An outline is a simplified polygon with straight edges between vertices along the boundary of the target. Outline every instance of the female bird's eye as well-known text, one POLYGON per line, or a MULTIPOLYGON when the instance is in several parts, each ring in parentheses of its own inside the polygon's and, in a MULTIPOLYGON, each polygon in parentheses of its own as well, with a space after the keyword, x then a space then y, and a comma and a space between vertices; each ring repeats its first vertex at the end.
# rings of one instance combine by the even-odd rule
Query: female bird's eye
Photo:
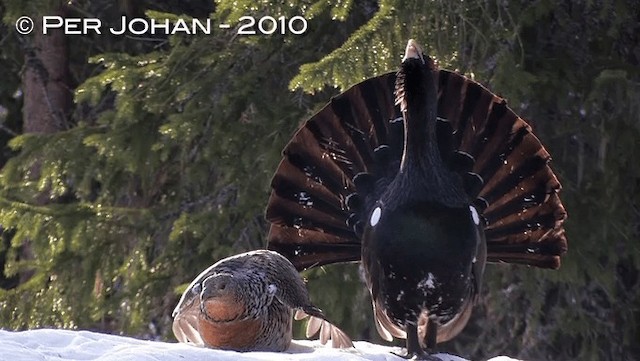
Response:
POLYGON ((270 295, 271 295, 275 294, 277 290, 277 286, 274 284, 269 284, 267 290, 270 295))
POLYGON ((201 292, 202 288, 201 284, 197 283, 199 284, 196 284, 192 287, 191 292, 194 294, 199 294, 201 292))

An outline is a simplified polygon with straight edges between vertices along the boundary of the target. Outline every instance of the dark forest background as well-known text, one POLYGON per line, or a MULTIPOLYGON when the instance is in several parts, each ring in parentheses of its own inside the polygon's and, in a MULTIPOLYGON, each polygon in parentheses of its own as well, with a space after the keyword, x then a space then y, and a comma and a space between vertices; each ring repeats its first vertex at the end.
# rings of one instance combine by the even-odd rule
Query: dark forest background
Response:
MULTIPOLYGON (((201 270, 224 256, 265 246, 266 225, 262 214, 269 192, 269 182, 286 142, 299 123, 340 91, 366 78, 398 68, 407 39, 416 38, 442 67, 459 71, 477 80, 507 99, 512 108, 531 123, 553 157, 552 165, 564 186, 561 195, 569 215, 566 225, 570 249, 558 272, 503 265, 489 265, 482 300, 465 332, 442 348, 476 359, 503 353, 530 360, 640 360, 640 43, 640 5, 634 0, 543 0, 393 1, 314 0, 281 2, 237 0, 146 1, 120 0, 34 1, 0 0, 0 227, 0 328, 15 330, 43 327, 88 329, 152 339, 172 340, 170 316, 182 290, 201 270), (40 34, 18 35, 13 26, 19 16, 57 15, 100 18, 106 25, 118 23, 121 15, 162 18, 193 17, 235 24, 240 16, 305 16, 309 28, 304 35, 240 36, 234 30, 216 30, 214 35, 137 36, 40 34)), ((336 265, 305 273, 314 302, 355 338, 379 341, 371 321, 371 306, 355 265, 336 265)))

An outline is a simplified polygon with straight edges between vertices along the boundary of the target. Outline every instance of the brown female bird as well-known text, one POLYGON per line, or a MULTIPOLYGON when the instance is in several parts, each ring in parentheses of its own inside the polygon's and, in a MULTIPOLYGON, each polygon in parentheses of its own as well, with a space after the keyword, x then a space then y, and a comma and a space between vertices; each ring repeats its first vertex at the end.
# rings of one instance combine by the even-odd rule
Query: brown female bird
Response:
POLYGON ((567 248, 563 225, 566 215, 558 194, 560 184, 549 166, 550 156, 527 124, 508 107, 505 101, 479 84, 456 73, 438 69, 415 41, 409 40, 400 70, 366 80, 332 99, 330 103, 303 124, 283 151, 283 158, 272 180, 272 191, 265 216, 271 223, 268 247, 283 254, 299 269, 338 262, 361 261, 366 282, 371 294, 377 329, 384 339, 406 338, 407 357, 430 357, 425 352, 458 334, 466 325, 480 290, 485 262, 516 263, 546 268, 557 268, 567 248))
POLYGON ((320 331, 322 344, 331 338, 335 347, 343 348, 352 347, 351 341, 346 334, 328 322, 322 311, 312 304, 303 281, 291 263, 278 253, 266 250, 257 250, 226 258, 209 267, 194 279, 182 296, 173 313, 173 333, 179 341, 214 348, 241 351, 285 351, 292 341, 292 309, 298 309, 311 317, 307 334, 320 331))

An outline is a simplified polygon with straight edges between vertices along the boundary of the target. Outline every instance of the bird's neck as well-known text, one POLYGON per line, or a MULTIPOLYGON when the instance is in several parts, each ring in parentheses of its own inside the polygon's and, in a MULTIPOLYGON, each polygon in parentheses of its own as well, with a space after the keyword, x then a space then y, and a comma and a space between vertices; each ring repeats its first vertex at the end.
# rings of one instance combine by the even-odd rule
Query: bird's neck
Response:
MULTIPOLYGON (((436 133, 437 99, 437 90, 433 72, 428 72, 422 77, 417 79, 416 83, 410 84, 409 91, 405 92, 406 107, 403 112, 404 131, 405 133, 403 153, 400 168, 394 183, 402 192, 393 192, 394 195, 402 194, 409 198, 404 201, 418 202, 423 201, 435 202, 453 207, 461 207, 469 202, 462 186, 460 177, 449 170, 443 162, 438 145, 438 141, 436 133)), ((406 79, 412 81, 415 79, 406 79)))
POLYGON ((436 118, 437 102, 436 89, 431 78, 426 82, 424 91, 417 95, 415 99, 410 99, 408 108, 403 112, 404 130, 404 146, 400 169, 401 174, 415 167, 422 168, 429 168, 440 165, 440 156, 437 145, 436 132, 436 118))

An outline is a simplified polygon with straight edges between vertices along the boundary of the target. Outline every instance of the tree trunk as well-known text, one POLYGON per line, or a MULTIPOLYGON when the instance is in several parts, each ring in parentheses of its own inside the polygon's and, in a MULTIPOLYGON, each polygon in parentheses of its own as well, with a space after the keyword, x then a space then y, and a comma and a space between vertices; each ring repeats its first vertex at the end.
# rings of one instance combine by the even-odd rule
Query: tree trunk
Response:
MULTIPOLYGON (((36 21, 37 25, 25 54, 25 70, 23 74, 23 90, 24 94, 23 117, 23 133, 53 133, 66 128, 66 119, 70 109, 72 92, 68 85, 69 72, 68 67, 68 49, 67 38, 62 29, 55 29, 49 30, 49 34, 43 35, 39 26, 42 21, 36 21)), ((64 12, 61 8, 56 15, 64 16, 64 12)))
MULTIPOLYGON (((46 35, 42 35, 41 19, 36 19, 36 28, 30 36, 25 49, 25 67, 22 81, 24 98, 23 111, 23 133, 31 133, 50 134, 67 128, 67 120, 72 100, 72 91, 68 85, 69 76, 68 61, 68 49, 67 38, 62 29, 53 29, 46 35)), ((25 240, 20 251, 20 259, 34 259, 34 254, 30 240, 25 240)), ((47 203, 49 198, 48 192, 44 191, 34 200, 35 204, 42 205, 47 203)), ((33 271, 20 273, 20 284, 24 283, 33 276, 33 271)), ((30 175, 35 179, 40 178, 40 166, 37 162, 30 175)), ((62 7, 54 15, 65 16, 64 6, 62 7)))

